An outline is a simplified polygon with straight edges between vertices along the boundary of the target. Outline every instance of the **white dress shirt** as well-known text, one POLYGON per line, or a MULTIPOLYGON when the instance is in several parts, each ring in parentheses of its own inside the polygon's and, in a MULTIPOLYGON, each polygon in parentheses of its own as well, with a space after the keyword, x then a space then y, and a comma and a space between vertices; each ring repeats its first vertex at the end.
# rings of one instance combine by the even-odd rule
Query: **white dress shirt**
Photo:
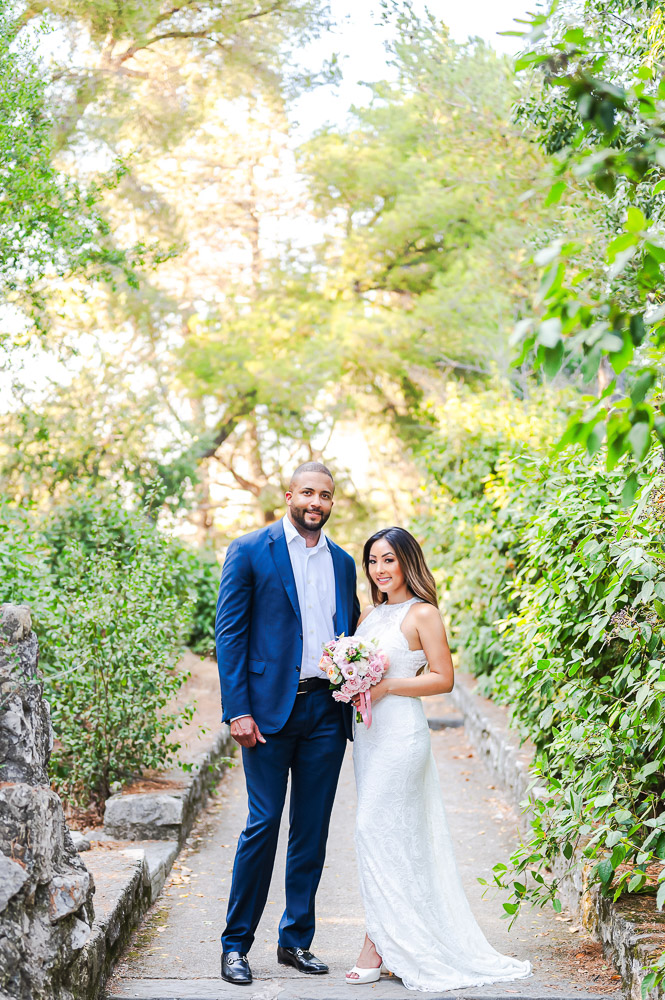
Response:
POLYGON ((306 542, 286 515, 283 524, 287 546, 295 580, 303 628, 303 650, 300 675, 301 679, 312 677, 323 677, 319 668, 323 644, 334 638, 334 628, 333 621, 336 609, 335 598, 335 579, 332 558, 325 535, 321 532, 316 546, 307 547, 306 542))
POLYGON ((316 546, 307 547, 306 542, 286 515, 283 519, 283 527, 295 580, 303 632, 303 650, 300 675, 301 679, 324 676, 319 669, 323 644, 335 637, 333 620, 336 610, 334 568, 330 551, 325 537, 322 531, 316 546))

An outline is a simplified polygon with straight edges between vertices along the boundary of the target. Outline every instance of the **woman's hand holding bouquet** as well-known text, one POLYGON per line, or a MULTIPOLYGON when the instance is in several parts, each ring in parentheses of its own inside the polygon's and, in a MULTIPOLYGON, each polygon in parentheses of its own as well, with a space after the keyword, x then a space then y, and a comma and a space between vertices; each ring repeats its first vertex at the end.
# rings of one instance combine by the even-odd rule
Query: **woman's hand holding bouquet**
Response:
POLYGON ((319 667, 327 676, 333 689, 333 698, 337 701, 348 703, 353 702, 358 705, 359 710, 356 714, 357 722, 363 721, 369 728, 372 720, 370 688, 381 681, 389 666, 387 656, 376 647, 376 643, 372 640, 367 641, 342 635, 337 640, 332 640, 324 645, 319 667))

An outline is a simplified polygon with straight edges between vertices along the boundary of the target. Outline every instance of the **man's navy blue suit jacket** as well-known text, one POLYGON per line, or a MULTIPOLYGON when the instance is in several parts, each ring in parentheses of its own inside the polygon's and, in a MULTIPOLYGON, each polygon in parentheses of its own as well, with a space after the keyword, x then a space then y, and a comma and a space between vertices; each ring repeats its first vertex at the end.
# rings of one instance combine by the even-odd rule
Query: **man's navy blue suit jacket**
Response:
MULTIPOLYGON (((262 733, 266 735, 277 732, 285 725, 293 708, 299 679, 303 647, 303 629, 295 581, 281 520, 233 541, 228 550, 222 572, 216 615, 216 646, 222 698, 223 721, 228 722, 237 716, 252 715, 262 733)), ((351 635, 355 630, 360 610, 356 592, 356 571, 353 558, 328 538, 335 575, 336 614, 334 621, 335 635, 351 635)), ((347 735, 351 735, 351 714, 344 712, 347 735)))

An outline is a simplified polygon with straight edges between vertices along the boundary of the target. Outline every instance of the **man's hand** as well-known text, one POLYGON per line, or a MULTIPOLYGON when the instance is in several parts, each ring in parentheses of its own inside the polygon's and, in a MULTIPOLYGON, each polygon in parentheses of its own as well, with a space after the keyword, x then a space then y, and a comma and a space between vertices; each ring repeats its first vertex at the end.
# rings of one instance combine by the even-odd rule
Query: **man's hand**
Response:
POLYGON ((264 743, 266 742, 252 716, 247 715, 239 718, 231 722, 230 727, 231 736, 239 745, 245 748, 250 748, 255 746, 257 742, 264 743))

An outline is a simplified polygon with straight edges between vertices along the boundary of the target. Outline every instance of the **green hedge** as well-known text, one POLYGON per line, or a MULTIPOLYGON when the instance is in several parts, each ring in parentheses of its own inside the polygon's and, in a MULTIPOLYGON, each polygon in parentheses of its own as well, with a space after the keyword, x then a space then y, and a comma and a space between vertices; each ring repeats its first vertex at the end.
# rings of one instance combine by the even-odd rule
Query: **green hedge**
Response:
POLYGON ((147 768, 162 768, 172 762, 180 746, 171 734, 191 717, 191 706, 175 714, 166 708, 187 677, 175 669, 184 645, 191 644, 204 651, 211 649, 214 621, 211 593, 218 572, 216 561, 202 558, 181 544, 165 537, 143 513, 131 510, 113 496, 101 493, 72 496, 52 509, 47 518, 0 504, 0 600, 29 604, 40 643, 40 665, 45 677, 45 693, 50 703, 56 741, 51 762, 52 781, 63 797, 75 805, 102 805, 115 785, 127 782, 147 768))
POLYGON ((530 510, 526 492, 533 476, 538 477, 538 462, 545 462, 559 425, 551 416, 562 409, 562 400, 548 396, 535 403, 524 403, 500 388, 477 394, 449 385, 447 402, 436 415, 440 430, 430 435, 421 453, 427 485, 424 504, 426 512, 417 525, 420 535, 427 539, 431 562, 441 588, 449 621, 450 643, 463 667, 478 675, 485 693, 491 692, 494 671, 506 658, 506 639, 495 623, 507 617, 517 606, 509 587, 523 549, 519 535, 530 510))
MULTIPOLYGON (((663 468, 654 464, 643 476, 636 504, 628 510, 621 508, 622 470, 609 473, 594 461, 587 462, 576 453, 551 454, 551 442, 559 427, 552 422, 556 399, 527 404, 498 393, 485 396, 452 396, 440 415, 440 430, 431 438, 424 458, 429 480, 428 511, 419 528, 428 535, 430 554, 446 595, 446 607, 462 664, 479 676, 484 691, 512 707, 514 724, 537 745, 537 768, 546 793, 534 797, 533 837, 516 852, 509 865, 497 864, 494 878, 512 892, 505 910, 514 915, 523 901, 557 903, 558 882, 549 875, 555 858, 571 858, 577 846, 595 861, 595 875, 608 895, 649 890, 647 866, 665 859, 665 727, 665 667, 663 649, 665 618, 665 516, 663 468)), ((665 878, 658 885, 658 904, 665 902, 665 878)))

